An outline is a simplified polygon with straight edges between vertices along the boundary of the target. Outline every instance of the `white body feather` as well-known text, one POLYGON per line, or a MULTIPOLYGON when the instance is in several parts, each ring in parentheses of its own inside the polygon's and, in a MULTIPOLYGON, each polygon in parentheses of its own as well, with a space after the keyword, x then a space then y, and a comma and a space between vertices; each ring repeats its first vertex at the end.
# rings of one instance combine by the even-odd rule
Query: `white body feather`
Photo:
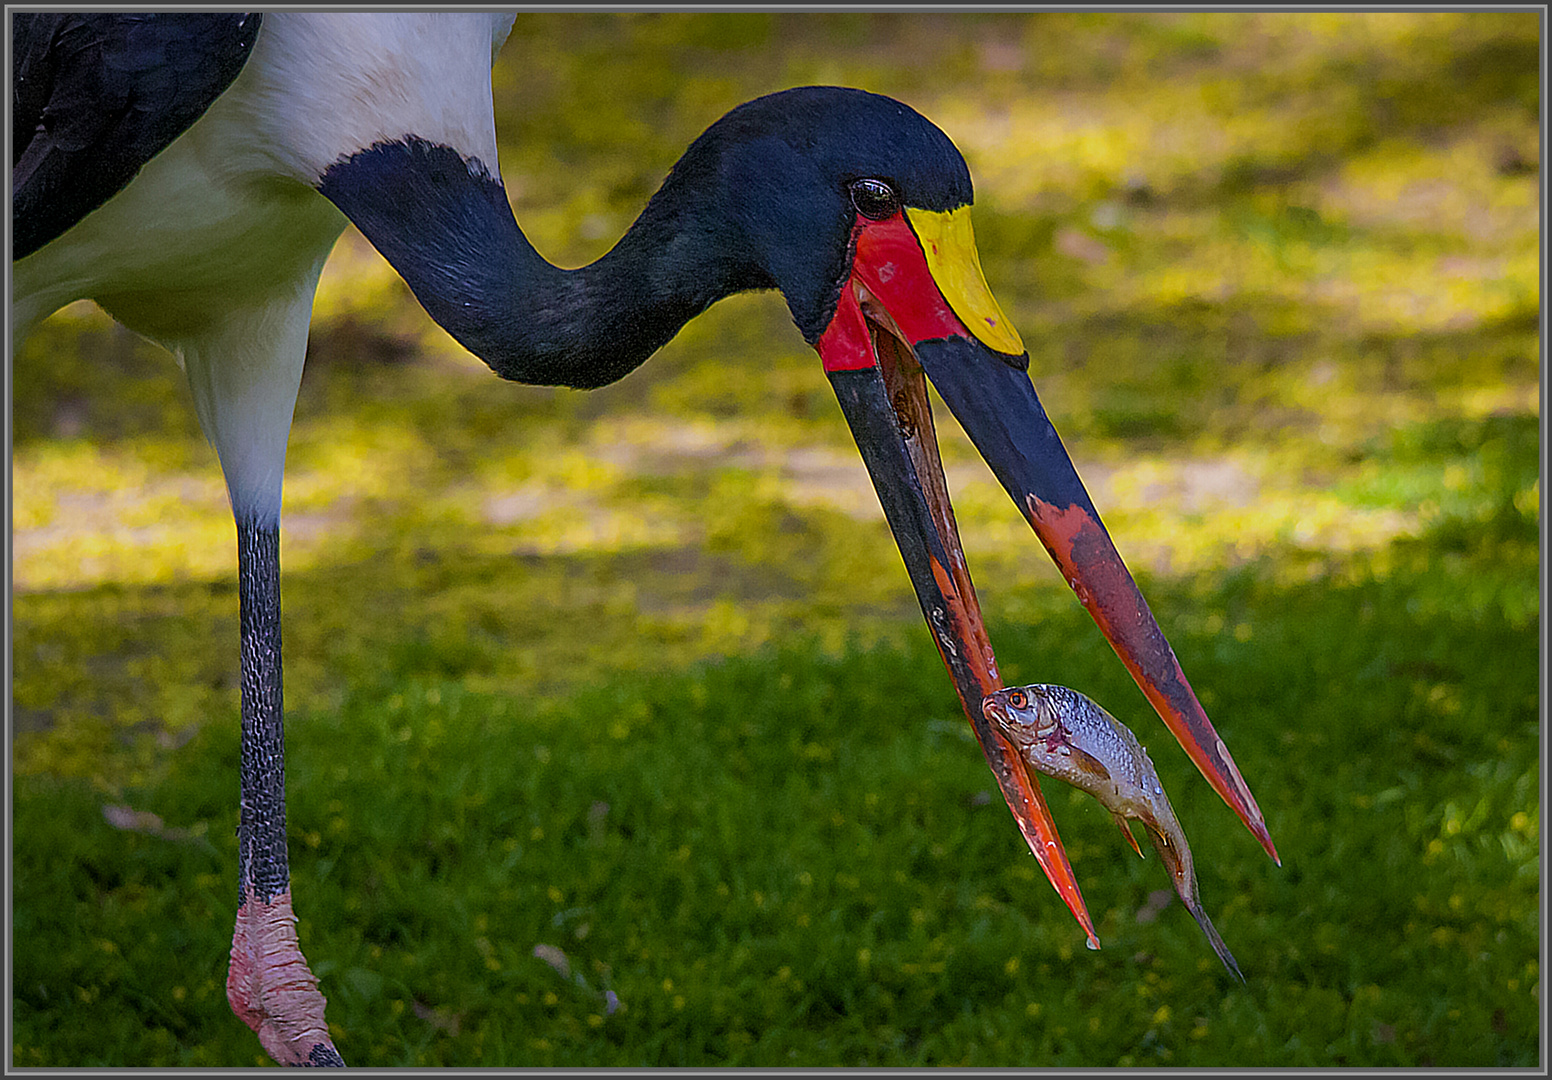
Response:
POLYGON ((488 13, 355 13, 282 11, 266 14, 248 63, 233 84, 192 127, 144 167, 128 187, 50 244, 13 265, 13 342, 19 344, 44 317, 73 300, 93 299, 120 322, 171 351, 187 371, 201 425, 220 456, 235 513, 277 521, 284 456, 318 276, 347 219, 313 188, 329 165, 379 141, 411 135, 453 147, 498 174, 490 85, 490 63, 511 29, 513 15, 488 13))

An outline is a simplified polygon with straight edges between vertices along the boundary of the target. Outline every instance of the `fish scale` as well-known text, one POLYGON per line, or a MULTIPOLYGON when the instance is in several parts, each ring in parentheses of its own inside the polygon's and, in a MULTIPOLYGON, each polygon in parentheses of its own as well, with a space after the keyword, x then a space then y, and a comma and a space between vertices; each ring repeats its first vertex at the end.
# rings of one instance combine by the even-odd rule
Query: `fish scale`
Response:
POLYGON ((1150 758, 1134 733, 1090 698, 1065 686, 1037 684, 1000 689, 983 699, 983 713, 1015 744, 1024 760, 1035 770, 1073 784, 1098 799, 1114 816, 1124 835, 1141 854, 1126 822, 1131 818, 1141 821, 1169 871, 1178 894, 1227 969, 1244 982, 1237 963, 1202 908, 1190 848, 1150 758))

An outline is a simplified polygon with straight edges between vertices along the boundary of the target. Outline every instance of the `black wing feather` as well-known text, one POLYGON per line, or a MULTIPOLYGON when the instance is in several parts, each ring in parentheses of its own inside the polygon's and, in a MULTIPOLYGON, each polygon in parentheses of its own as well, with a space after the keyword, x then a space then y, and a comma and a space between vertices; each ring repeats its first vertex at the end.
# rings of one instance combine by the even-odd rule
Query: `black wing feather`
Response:
POLYGON ((127 186, 146 163, 192 125, 236 77, 249 57, 262 17, 258 14, 48 13, 13 14, 13 259, 24 257, 54 239, 127 186))

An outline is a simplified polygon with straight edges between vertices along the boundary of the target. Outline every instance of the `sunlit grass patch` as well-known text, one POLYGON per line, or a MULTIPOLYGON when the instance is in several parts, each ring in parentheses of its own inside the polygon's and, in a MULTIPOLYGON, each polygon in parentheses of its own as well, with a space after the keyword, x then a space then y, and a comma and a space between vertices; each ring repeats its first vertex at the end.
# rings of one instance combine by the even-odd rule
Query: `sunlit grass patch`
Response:
POLYGON ((165 582, 182 575, 209 576, 229 571, 232 527, 224 485, 208 468, 188 473, 155 461, 154 440, 137 439, 126 445, 104 447, 85 442, 38 444, 16 454, 12 467, 13 521, 12 581, 17 589, 75 588, 107 582, 165 582))

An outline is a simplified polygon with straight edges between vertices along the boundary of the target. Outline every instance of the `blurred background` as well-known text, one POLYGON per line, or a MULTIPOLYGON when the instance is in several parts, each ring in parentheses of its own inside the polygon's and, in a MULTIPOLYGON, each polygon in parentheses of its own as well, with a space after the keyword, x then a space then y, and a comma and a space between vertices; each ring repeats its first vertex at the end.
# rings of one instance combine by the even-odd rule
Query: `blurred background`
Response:
MULTIPOLYGON (((1029 347, 1034 381, 1111 531, 1268 818, 1285 865, 1273 867, 1173 745, 946 409, 938 428, 962 534, 1006 680, 1065 682, 1099 699, 1147 742, 1194 847, 1204 902, 1250 982, 1228 981, 1155 860, 1136 861, 1093 801, 1051 781, 1045 787, 1106 948, 1091 954, 1020 841, 953 696, 833 394, 775 293, 724 300, 621 383, 589 393, 504 384, 430 322, 395 273, 350 229, 325 270, 288 458, 282 535, 293 870, 303 945, 324 985, 339 1050, 356 1065, 1535 1065, 1539 1062, 1540 14, 1533 13, 521 14, 494 71, 502 172, 517 218, 540 252, 564 267, 595 260, 621 235, 689 141, 741 100, 805 82, 855 85, 902 99, 942 127, 966 156, 976 186, 975 231, 987 280, 1029 347)), ((56 314, 12 359, 14 1065, 240 1065, 263 1058, 222 993, 235 890, 237 631, 234 536, 220 475, 172 359, 82 303, 56 314)))

